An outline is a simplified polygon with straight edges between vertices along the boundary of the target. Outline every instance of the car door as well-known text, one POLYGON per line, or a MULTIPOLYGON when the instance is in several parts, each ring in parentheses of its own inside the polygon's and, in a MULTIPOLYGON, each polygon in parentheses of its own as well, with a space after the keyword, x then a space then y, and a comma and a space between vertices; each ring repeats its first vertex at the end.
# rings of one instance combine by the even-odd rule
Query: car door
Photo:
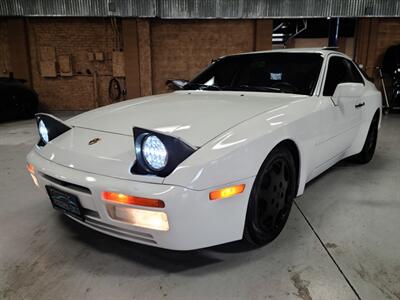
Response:
POLYGON ((355 67, 354 63, 342 56, 332 54, 329 58, 325 74, 325 78, 319 98, 320 107, 319 111, 320 121, 319 136, 316 141, 317 155, 317 160, 316 169, 332 164, 351 146, 352 142, 355 138, 361 123, 361 110, 362 98, 346 97, 340 105, 335 104, 332 97, 338 84, 350 82, 364 84, 363 78, 355 67))

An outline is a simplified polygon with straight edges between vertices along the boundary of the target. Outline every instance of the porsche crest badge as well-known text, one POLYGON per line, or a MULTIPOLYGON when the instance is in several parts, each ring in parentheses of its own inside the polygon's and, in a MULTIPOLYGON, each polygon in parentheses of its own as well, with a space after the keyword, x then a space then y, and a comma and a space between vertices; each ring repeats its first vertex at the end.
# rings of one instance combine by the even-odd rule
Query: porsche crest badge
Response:
POLYGON ((91 145, 95 144, 101 140, 100 138, 95 138, 91 140, 87 143, 90 145, 91 145))

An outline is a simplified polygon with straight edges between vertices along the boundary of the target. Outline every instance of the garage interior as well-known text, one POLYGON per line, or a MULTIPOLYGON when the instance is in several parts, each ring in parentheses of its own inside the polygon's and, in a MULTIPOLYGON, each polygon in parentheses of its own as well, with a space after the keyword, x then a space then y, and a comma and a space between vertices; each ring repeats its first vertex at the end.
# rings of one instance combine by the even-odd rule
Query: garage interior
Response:
MULTIPOLYGON (((383 116, 375 157, 368 165, 357 165, 343 161, 307 185, 304 195, 296 199, 288 223, 279 238, 263 248, 250 249, 239 242, 194 251, 180 252, 157 249, 113 238, 86 228, 53 211, 48 199, 35 191, 32 181, 25 168, 25 156, 38 140, 35 119, 6 121, 0 124, 0 299, 324 299, 400 299, 400 153, 400 117, 395 109, 383 116)), ((153 0, 51 1, 5 0, 0 3, 0 77, 22 79, 38 93, 39 111, 50 112, 63 119, 94 108, 129 99, 168 92, 167 79, 191 79, 214 59, 229 54, 285 48, 320 47, 333 46, 360 64, 382 93, 385 106, 384 88, 377 67, 381 67, 387 48, 400 43, 400 1, 330 0, 323 4, 317 0, 252 1, 153 0)), ((391 90, 390 76, 386 75, 384 81, 389 95, 391 90)))

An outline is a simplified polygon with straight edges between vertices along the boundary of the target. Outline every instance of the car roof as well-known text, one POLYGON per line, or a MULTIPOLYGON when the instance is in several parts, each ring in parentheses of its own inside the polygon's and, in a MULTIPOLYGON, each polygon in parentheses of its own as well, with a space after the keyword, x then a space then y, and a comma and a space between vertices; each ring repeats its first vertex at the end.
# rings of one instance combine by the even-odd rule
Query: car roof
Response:
POLYGON ((257 51, 241 53, 234 54, 221 57, 219 58, 227 57, 244 55, 248 55, 266 53, 318 53, 323 55, 324 57, 330 55, 328 54, 333 54, 340 55, 344 57, 348 58, 346 55, 340 52, 334 48, 324 47, 322 48, 291 48, 277 49, 261 51, 257 51))

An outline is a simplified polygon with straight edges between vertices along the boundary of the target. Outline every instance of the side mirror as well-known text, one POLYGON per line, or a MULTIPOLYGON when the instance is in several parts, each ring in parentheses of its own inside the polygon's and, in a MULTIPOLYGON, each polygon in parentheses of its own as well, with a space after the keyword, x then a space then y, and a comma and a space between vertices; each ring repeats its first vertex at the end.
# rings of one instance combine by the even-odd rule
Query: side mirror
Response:
POLYGON ((168 80, 166 81, 166 85, 172 90, 182 90, 185 85, 189 82, 188 80, 180 79, 176 79, 172 80, 168 80))
POLYGON ((362 71, 364 69, 364 65, 362 64, 358 64, 358 66, 362 71))
POLYGON ((332 101, 333 101, 335 105, 339 105, 341 101, 346 99, 347 98, 359 98, 363 95, 364 89, 364 85, 361 83, 354 83, 351 82, 347 83, 341 83, 337 85, 333 95, 332 97, 332 101))

